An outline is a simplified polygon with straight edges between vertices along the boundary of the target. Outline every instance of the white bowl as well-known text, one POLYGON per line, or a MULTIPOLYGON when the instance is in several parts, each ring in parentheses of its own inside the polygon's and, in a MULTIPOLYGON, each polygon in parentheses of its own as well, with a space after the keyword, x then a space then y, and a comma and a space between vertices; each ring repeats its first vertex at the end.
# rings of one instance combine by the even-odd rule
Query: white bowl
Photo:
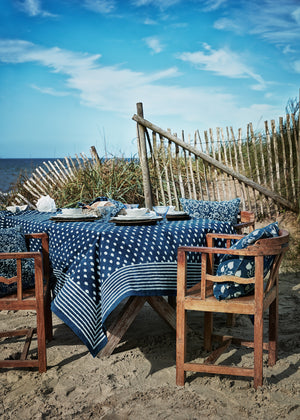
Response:
POLYGON ((138 208, 134 209, 126 209, 126 213, 128 216, 135 217, 141 217, 145 215, 147 213, 148 209, 146 208, 138 208))
POLYGON ((63 208, 62 210, 62 214, 68 216, 76 216, 74 215, 78 216, 82 215, 82 208, 63 208))

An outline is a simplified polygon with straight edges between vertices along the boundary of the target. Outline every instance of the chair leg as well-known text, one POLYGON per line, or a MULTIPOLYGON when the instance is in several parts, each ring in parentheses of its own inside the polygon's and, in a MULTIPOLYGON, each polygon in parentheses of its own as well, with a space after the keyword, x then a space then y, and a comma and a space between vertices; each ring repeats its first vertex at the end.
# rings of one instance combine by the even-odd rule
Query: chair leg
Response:
POLYGON ((257 389, 257 387, 262 386, 263 380, 263 318, 262 313, 260 314, 256 313, 254 319, 254 388, 257 389))
POLYGON ((186 321, 186 312, 183 304, 177 301, 177 317, 176 340, 176 384, 179 386, 184 386, 185 381, 186 377, 186 373, 184 369, 184 365, 186 354, 186 330, 187 326, 186 321))
POLYGON ((268 365, 270 366, 274 366, 277 360, 277 354, 278 332, 278 298, 273 301, 269 307, 269 339, 268 360, 268 365))
POLYGON ((39 372, 41 373, 46 372, 47 368, 46 347, 46 342, 45 321, 45 314, 43 305, 39 302, 37 305, 37 336, 38 354, 38 358, 39 372))
POLYGON ((48 342, 52 340, 53 336, 53 331, 52 314, 50 305, 51 303, 51 299, 50 295, 46 295, 45 298, 44 309, 45 323, 46 339, 48 342))

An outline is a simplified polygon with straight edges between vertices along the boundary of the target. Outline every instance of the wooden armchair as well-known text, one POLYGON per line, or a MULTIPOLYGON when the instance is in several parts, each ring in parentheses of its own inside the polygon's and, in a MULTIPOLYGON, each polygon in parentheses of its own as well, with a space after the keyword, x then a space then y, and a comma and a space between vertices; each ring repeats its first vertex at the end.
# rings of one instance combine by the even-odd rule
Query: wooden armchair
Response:
POLYGON ((262 386, 263 376, 263 350, 268 350, 268 362, 270 366, 275 365, 277 358, 278 316, 278 272, 284 254, 288 248, 289 235, 287 231, 279 230, 279 236, 268 239, 261 239, 244 249, 229 249, 231 239, 241 239, 242 235, 207 234, 207 247, 178 247, 177 317, 176 364, 176 384, 183 386, 185 381, 186 371, 254 377, 254 387, 262 386), (217 340, 221 345, 201 363, 186 363, 186 310, 204 311, 204 350, 212 351, 212 340, 217 340), (229 336, 220 336, 212 334, 213 328, 213 312, 254 315, 254 341, 249 341, 229 336), (251 278, 244 278, 233 276, 217 276, 212 274, 213 261, 215 254, 227 254, 241 256, 254 257, 255 275, 251 278), (214 364, 222 353, 229 347, 231 343, 245 346, 254 349, 254 368, 219 365, 214 364), (254 284, 254 294, 225 300, 217 300, 213 294, 213 282, 232 282, 242 284, 254 284), (198 252, 202 253, 201 272, 201 282, 187 290, 187 252, 198 252), (263 314, 269 308, 269 343, 263 343, 263 314), (264 256, 275 255, 269 274, 268 280, 264 283, 264 256), (224 238, 227 242, 227 248, 213 248, 213 242, 214 238, 224 238))
POLYGON ((46 355, 46 339, 50 341, 52 338, 52 314, 50 308, 49 265, 49 254, 48 235, 45 233, 33 233, 25 235, 27 243, 32 237, 41 240, 42 248, 42 252, 26 252, 0 253, 0 260, 15 259, 17 266, 17 276, 10 278, 0 277, 0 282, 9 285, 17 282, 17 292, 0 298, 0 310, 12 310, 16 311, 21 310, 31 310, 36 311, 37 320, 37 324, 36 328, 30 328, 0 332, 0 338, 9 337, 26 336, 24 347, 19 360, 0 360, 0 368, 21 367, 38 367, 39 372, 45 372, 47 368, 46 355), (22 283, 22 272, 21 267, 22 259, 32 258, 34 262, 35 288, 23 290, 22 283), (38 356, 38 360, 33 360, 27 359, 32 337, 35 332, 37 334, 38 356))

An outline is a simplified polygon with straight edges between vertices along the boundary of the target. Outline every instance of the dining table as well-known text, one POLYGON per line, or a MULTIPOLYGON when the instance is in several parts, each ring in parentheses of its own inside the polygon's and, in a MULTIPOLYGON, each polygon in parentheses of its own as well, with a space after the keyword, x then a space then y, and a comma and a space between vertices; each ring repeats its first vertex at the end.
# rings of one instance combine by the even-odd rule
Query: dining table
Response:
MULTIPOLYGON (((146 301, 175 329, 175 311, 165 298, 176 295, 177 277, 177 250, 179 246, 206 246, 206 234, 215 232, 233 234, 234 226, 227 222, 206 219, 170 220, 163 223, 155 221, 151 224, 115 223, 104 218, 87 218, 79 220, 61 220, 59 210, 55 213, 41 212, 34 210, 27 210, 14 213, 5 210, 0 212, 0 228, 22 225, 24 233, 45 232, 49 235, 49 252, 51 271, 53 297, 50 308, 62 321, 68 325, 87 347, 93 356, 111 354, 124 333, 146 301), (106 322, 113 310, 125 299, 126 303, 115 322, 107 329, 106 322)), ((201 263, 199 253, 189 253, 188 257, 189 287, 200 281, 201 263)), ((38 243, 31 239, 30 250, 37 250, 38 243)))

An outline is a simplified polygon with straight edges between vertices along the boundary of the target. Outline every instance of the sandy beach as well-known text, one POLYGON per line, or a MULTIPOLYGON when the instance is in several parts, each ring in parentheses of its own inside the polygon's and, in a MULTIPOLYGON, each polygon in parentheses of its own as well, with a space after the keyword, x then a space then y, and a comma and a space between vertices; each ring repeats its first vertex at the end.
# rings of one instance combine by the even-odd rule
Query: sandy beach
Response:
MULTIPOLYGON (((264 357, 264 385, 255 392, 251 379, 188 373, 186 387, 177 387, 175 383, 175 332, 146 304, 112 355, 104 358, 93 358, 75 334, 60 320, 54 316, 54 339, 47 346, 48 371, 41 375, 35 370, 0 370, 0 391, 1 395, 0 414, 1 419, 123 419, 233 419, 300 419, 300 270, 299 257, 292 256, 292 260, 286 261, 280 274, 279 359, 273 368, 267 367, 267 353, 264 357)), ((188 323, 192 330, 189 336, 189 353, 196 356, 204 356, 202 333, 203 320, 200 313, 189 314, 188 323)), ((11 312, 1 311, 0 316, 0 330, 17 324, 21 328, 35 321, 32 313, 11 312)), ((236 335, 251 337, 253 327, 249 317, 239 316, 234 329, 236 335)), ((293 236, 292 246, 297 248, 299 240, 299 228, 295 217, 280 218, 280 226, 289 228, 293 236)), ((233 363, 244 364, 252 360, 252 353, 247 350, 238 351, 232 350, 229 357, 233 363)), ((215 318, 215 327, 230 334, 230 328, 226 327, 225 318, 222 314, 215 318)), ((7 352, 6 343, 1 342, 1 356, 7 352)), ((120 308, 110 315, 109 322, 113 320, 120 308)))

